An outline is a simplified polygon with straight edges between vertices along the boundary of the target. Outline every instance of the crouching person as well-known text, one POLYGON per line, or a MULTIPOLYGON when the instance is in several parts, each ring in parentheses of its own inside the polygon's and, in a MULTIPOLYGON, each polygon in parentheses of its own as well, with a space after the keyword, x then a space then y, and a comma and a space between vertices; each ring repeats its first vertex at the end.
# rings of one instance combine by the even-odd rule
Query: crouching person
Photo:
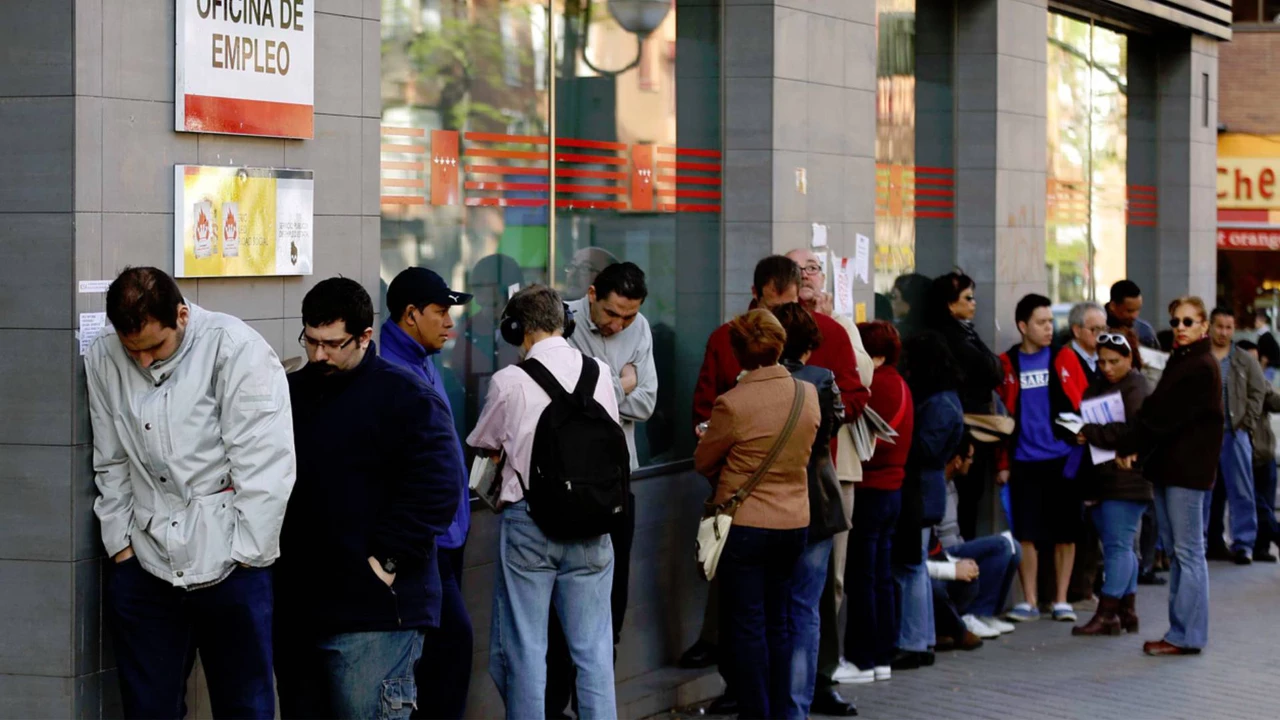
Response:
POLYGON ((482 452, 502 459, 500 501, 503 505, 490 639, 490 673, 505 703, 507 718, 541 716, 545 709, 549 613, 554 604, 575 667, 579 717, 606 720, 617 717, 614 685, 611 598, 614 557, 609 532, 625 514, 629 488, 630 461, 609 367, 571 347, 566 341, 574 324, 556 290, 535 284, 517 293, 508 302, 499 326, 503 340, 520 348, 523 361, 494 374, 483 411, 467 443, 482 452))
POLYGON ((417 377, 377 356, 372 337, 373 312, 371 298, 359 283, 343 277, 321 281, 303 300, 301 344, 306 348, 309 364, 289 377, 298 460, 298 481, 284 521, 281 562, 276 567, 276 672, 282 717, 408 718, 417 703, 413 669, 422 652, 424 630, 437 625, 442 601, 434 540, 449 528, 459 501, 457 479, 463 470, 452 419, 444 399, 417 377))

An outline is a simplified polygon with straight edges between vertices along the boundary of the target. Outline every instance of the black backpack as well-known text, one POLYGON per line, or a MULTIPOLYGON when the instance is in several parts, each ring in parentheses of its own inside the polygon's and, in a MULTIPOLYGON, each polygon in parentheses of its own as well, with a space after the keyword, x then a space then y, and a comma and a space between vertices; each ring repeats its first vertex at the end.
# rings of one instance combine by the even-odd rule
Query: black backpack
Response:
POLYGON ((623 429, 593 397, 600 373, 598 362, 583 354, 582 372, 573 393, 568 393, 554 376, 537 360, 529 359, 518 364, 552 399, 543 411, 536 426, 527 481, 518 474, 531 516, 547 537, 558 540, 580 540, 609 533, 626 512, 629 497, 630 457, 623 429))

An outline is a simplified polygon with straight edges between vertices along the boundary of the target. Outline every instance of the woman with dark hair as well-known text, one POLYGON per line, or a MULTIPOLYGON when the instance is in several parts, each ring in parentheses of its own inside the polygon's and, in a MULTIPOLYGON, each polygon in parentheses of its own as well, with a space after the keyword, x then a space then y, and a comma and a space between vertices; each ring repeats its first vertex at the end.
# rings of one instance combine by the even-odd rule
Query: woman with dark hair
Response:
POLYGON ((833 687, 824 687, 819 695, 817 688, 818 658, 823 616, 820 611, 835 534, 849 529, 849 515, 840 494, 840 488, 831 454, 831 439, 843 422, 845 412, 833 371, 805 364, 824 339, 813 315, 798 303, 787 303, 772 310, 787 334, 780 362, 796 378, 817 387, 821 417, 821 424, 811 450, 807 469, 810 515, 806 548, 795 570, 788 618, 794 646, 791 680, 791 699, 785 717, 806 718, 809 713, 847 715, 852 707, 833 687))
POLYGON ((925 328, 924 316, 931 282, 926 276, 917 273, 903 274, 896 278, 889 297, 892 307, 893 319, 903 340, 925 328))
POLYGON ((898 333, 891 323, 877 321, 858 325, 865 346, 875 365, 869 407, 898 433, 896 444, 878 444, 872 457, 863 461, 863 480, 855 490, 854 515, 849 537, 845 579, 849 602, 844 654, 857 669, 845 682, 863 683, 889 679, 896 641, 896 608, 891 562, 893 539, 901 506, 901 492, 914 424, 914 410, 911 393, 896 367, 902 351, 898 333))
POLYGON ((932 589, 925 562, 930 529, 942 519, 946 511, 946 466, 953 458, 964 434, 963 410, 957 392, 960 382, 960 370, 945 338, 937 332, 926 330, 908 339, 904 348, 904 375, 914 401, 914 420, 913 435, 902 487, 902 507, 893 548, 893 573, 900 597, 900 625, 897 635, 898 655, 894 662, 904 669, 931 663, 930 647, 936 644, 932 589))

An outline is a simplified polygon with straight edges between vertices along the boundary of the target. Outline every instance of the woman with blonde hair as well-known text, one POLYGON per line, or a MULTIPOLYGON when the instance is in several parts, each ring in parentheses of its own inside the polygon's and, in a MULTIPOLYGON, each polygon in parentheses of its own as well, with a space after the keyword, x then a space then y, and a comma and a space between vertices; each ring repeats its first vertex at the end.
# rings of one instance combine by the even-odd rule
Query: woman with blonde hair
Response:
POLYGON ((796 379, 778 362, 787 340, 784 328, 772 312, 756 309, 734 319, 729 325, 730 346, 744 373, 735 387, 717 398, 706 429, 693 455, 698 472, 715 480, 714 504, 723 505, 741 499, 719 562, 716 578, 720 581, 722 658, 738 696, 741 718, 786 718, 791 696, 793 641, 787 628, 787 610, 794 588, 796 566, 806 547, 810 515, 808 473, 809 456, 822 420, 817 387, 796 379), (758 477, 758 483, 743 500, 738 492, 758 477))

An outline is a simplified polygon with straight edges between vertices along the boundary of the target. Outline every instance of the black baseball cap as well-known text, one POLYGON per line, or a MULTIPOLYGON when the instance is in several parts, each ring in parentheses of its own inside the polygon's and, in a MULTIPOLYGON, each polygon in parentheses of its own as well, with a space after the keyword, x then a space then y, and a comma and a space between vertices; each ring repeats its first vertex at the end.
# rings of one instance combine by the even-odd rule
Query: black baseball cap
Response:
POLYGON ((441 276, 428 268, 420 267, 409 267, 397 275, 388 286, 387 295, 387 308, 392 320, 398 320, 408 306, 412 305, 419 308, 434 304, 446 307, 469 304, 473 295, 450 289, 441 276))

